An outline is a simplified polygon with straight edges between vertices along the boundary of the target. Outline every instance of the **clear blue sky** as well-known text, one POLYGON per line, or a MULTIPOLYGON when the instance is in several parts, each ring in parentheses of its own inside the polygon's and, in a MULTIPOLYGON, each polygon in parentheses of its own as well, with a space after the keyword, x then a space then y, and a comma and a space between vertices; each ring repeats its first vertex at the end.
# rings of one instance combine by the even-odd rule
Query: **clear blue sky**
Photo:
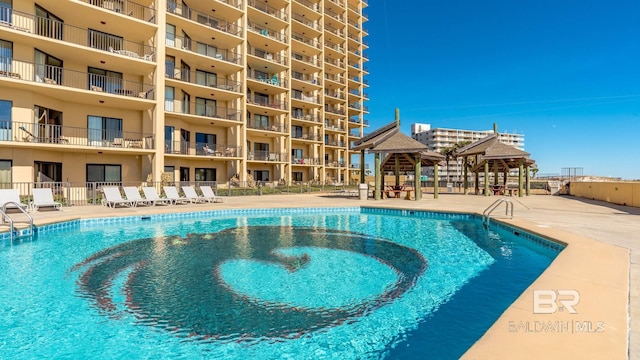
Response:
POLYGON ((369 58, 369 113, 370 131, 393 120, 395 107, 399 108, 403 133, 410 134, 411 123, 428 123, 435 127, 487 130, 497 123, 500 131, 525 133, 525 149, 537 163, 541 174, 559 174, 562 167, 582 167, 585 175, 612 176, 640 180, 640 0, 488 0, 412 1, 370 0, 366 10, 369 20, 365 25, 370 35, 366 39, 370 47, 365 53, 369 58))

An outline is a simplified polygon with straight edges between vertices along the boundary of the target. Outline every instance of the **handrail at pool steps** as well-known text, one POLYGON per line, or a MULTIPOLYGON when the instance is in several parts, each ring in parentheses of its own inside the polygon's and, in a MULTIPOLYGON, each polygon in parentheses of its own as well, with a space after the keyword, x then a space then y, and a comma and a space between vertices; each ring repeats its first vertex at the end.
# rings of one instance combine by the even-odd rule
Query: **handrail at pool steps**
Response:
POLYGON ((506 199, 500 198, 495 201, 488 207, 483 211, 482 218, 483 227, 488 228, 490 220, 490 216, 493 211, 498 208, 501 204, 505 203, 505 215, 510 217, 508 218, 513 218, 513 203, 510 199, 506 199))
POLYGON ((20 203, 10 201, 4 203, 0 209, 1 223, 4 224, 6 219, 8 221, 10 229, 10 241, 13 241, 13 237, 16 230, 15 229, 13 217, 12 219, 7 212, 7 205, 11 205, 10 209, 17 209, 25 215, 28 219, 29 224, 30 236, 33 236, 33 217, 27 213, 27 211, 22 207, 20 203))

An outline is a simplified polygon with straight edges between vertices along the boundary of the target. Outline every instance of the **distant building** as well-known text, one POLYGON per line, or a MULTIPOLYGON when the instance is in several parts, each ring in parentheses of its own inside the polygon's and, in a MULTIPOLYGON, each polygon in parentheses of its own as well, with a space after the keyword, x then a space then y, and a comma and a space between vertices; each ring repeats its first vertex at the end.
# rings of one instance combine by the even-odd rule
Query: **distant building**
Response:
MULTIPOLYGON (((487 136, 493 133, 493 130, 468 130, 458 129, 436 128, 432 129, 430 124, 415 123, 411 125, 411 137, 428 146, 430 150, 441 153, 443 149, 454 147, 455 144, 461 142, 474 142, 487 136)), ((448 165, 448 169, 445 167, 439 170, 441 178, 450 181, 461 181, 463 173, 462 168, 462 159, 458 160, 451 160, 448 165)), ((521 150, 525 150, 524 134, 512 133, 499 133, 499 139, 502 143, 513 146, 521 150)), ((433 168, 426 168, 422 175, 433 176, 433 168)))

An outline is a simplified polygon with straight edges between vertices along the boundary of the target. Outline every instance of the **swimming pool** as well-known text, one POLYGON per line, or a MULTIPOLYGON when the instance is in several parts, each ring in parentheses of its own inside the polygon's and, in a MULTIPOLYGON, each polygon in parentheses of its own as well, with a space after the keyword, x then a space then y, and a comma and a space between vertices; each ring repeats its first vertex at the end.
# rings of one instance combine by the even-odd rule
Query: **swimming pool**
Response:
POLYGON ((288 209, 230 210, 195 213, 77 221, 40 228, 37 239, 0 247, 0 288, 4 289, 0 308, 1 354, 11 358, 56 357, 146 358, 151 357, 171 358, 190 357, 279 359, 284 358, 456 358, 466 351, 531 282, 547 267, 561 249, 559 245, 500 225, 484 230, 479 219, 471 215, 365 208, 333 208, 329 209, 288 209))

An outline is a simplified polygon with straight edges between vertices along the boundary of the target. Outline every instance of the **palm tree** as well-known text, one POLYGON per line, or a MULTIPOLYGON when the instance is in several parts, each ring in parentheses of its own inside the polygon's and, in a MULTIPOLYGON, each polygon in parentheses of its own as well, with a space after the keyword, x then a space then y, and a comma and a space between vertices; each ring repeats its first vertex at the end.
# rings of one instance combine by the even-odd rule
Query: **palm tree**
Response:
POLYGON ((448 169, 449 165, 449 161, 457 159, 457 151, 462 148, 471 143, 471 141, 460 141, 456 143, 451 147, 446 147, 441 149, 440 153, 445 157, 446 165, 445 170, 447 175, 446 179, 449 184, 449 173, 448 169))

